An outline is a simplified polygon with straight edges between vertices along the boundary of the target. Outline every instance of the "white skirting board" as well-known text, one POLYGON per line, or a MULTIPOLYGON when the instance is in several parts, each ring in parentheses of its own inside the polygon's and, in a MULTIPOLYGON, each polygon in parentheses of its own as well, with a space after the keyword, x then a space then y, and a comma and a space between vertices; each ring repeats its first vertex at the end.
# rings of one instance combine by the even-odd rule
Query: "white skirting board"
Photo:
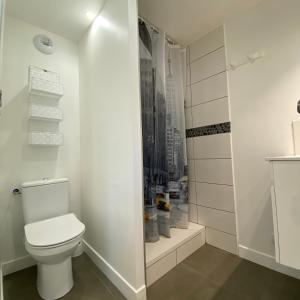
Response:
POLYGON ((2 271, 2 267, 0 264, 0 300, 4 300, 3 291, 3 278, 2 271))
POLYGON ((16 272, 21 270, 32 266, 36 264, 36 263, 31 256, 28 255, 28 256, 21 257, 14 260, 9 261, 2 263, 2 270, 3 276, 16 272))
POLYGON ((91 259, 95 264, 109 279, 120 291, 128 300, 146 300, 146 286, 144 285, 139 288, 140 289, 135 289, 130 283, 126 281, 126 279, 113 268, 95 249, 84 240, 83 239, 84 251, 91 259))
POLYGON ((268 268, 295 278, 300 279, 300 270, 298 270, 276 263, 275 257, 255 250, 242 245, 239 245, 239 255, 240 257, 248 260, 268 268))

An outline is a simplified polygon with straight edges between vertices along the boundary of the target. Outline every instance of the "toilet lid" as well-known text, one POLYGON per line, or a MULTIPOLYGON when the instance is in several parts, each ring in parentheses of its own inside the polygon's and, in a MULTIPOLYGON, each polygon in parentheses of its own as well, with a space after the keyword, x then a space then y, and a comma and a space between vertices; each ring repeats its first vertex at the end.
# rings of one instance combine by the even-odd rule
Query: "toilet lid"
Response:
POLYGON ((53 246, 64 243, 73 239, 83 233, 85 229, 85 225, 78 220, 75 215, 71 213, 57 217, 25 225, 25 234, 27 242, 31 245, 35 247, 48 247, 53 246))

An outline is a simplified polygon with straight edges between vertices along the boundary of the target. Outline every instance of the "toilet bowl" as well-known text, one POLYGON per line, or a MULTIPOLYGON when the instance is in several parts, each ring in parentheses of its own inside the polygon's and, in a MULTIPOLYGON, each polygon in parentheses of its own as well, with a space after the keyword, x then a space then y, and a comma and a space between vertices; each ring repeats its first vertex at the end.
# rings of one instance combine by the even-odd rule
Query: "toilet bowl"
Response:
POLYGON ((74 251, 82 239, 85 229, 84 224, 79 221, 74 214, 66 214, 64 215, 36 222, 25 225, 25 248, 37 263, 38 269, 37 288, 41 297, 46 300, 52 300, 60 298, 69 292, 73 286, 72 263, 71 258, 74 251))

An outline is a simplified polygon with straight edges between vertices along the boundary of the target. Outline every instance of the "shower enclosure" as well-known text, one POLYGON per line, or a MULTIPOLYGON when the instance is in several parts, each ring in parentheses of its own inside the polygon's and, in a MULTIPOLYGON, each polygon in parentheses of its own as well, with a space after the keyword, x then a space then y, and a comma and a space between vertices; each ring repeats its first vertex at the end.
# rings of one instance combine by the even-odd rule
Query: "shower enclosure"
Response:
POLYGON ((188 180, 185 135, 184 102, 184 74, 185 58, 183 50, 169 41, 164 33, 157 30, 140 19, 139 24, 140 50, 140 69, 142 116, 143 147, 144 187, 145 215, 145 236, 146 242, 155 242, 159 240, 159 235, 171 237, 170 228, 188 228, 188 192, 187 188, 188 180))

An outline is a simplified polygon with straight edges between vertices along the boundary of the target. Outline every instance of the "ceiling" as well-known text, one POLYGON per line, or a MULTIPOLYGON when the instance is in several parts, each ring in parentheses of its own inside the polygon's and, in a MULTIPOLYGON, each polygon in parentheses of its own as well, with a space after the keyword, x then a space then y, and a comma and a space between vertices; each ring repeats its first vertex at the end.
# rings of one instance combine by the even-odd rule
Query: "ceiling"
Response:
POLYGON ((144 18, 164 31, 171 37, 180 44, 185 45, 204 35, 223 23, 230 18, 243 12, 262 1, 263 0, 139 0, 139 14, 144 18))
MULTIPOLYGON (((245 11, 263 0, 138 0, 139 4, 139 14, 153 24, 165 31, 168 35, 181 44, 185 45, 209 32, 230 18, 245 11)), ((107 0, 7 0, 6 3, 7 14, 47 30, 58 34, 74 41, 78 41, 86 30, 93 20, 93 16, 96 16, 106 1, 107 0)))
POLYGON ((102 7, 105 1, 106 0, 6 0, 6 11, 8 15, 12 16, 54 33, 58 34, 74 41, 78 41, 91 23, 102 7))

